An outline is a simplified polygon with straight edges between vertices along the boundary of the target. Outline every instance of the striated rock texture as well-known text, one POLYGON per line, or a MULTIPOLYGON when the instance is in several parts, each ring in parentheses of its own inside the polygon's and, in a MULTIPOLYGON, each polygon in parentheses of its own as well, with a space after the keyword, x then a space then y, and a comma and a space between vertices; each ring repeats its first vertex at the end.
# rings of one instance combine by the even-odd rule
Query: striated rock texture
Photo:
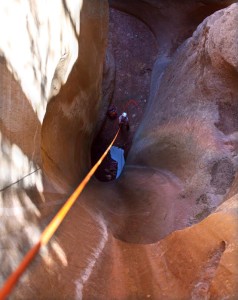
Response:
MULTIPOLYGON (((125 168, 119 180, 105 184, 92 180, 46 249, 43 250, 13 293, 11 299, 177 299, 238 299, 238 251, 237 194, 238 190, 237 171, 237 146, 236 111, 238 92, 237 87, 238 3, 216 12, 235 1, 170 1, 166 2, 160 1, 110 1, 115 9, 120 9, 139 18, 151 28, 158 42, 158 56, 153 68, 149 100, 140 125, 134 137, 125 168)), ((103 61, 105 52, 107 19, 107 5, 104 1, 83 1, 80 13, 80 32, 76 30, 78 46, 74 60, 67 61, 69 52, 63 51, 59 64, 55 63, 54 76, 52 71, 52 85, 48 89, 49 101, 41 130, 43 167, 47 174, 61 190, 68 191, 89 168, 89 150, 96 125, 102 121, 100 114, 105 109, 99 102, 103 61)), ((33 184, 30 192, 23 183, 17 186, 20 197, 20 190, 27 193, 27 201, 22 199, 21 227, 18 219, 8 221, 1 236, 1 261, 6 261, 1 275, 4 279, 15 266, 55 210, 67 197, 46 193, 49 183, 46 177, 42 187, 44 193, 36 194, 33 184), (18 234, 16 224, 23 231, 25 221, 26 227, 25 236, 18 234)), ((109 75, 104 69, 104 100, 107 104, 110 97, 114 68, 109 75)), ((2 213, 6 217, 9 210, 6 206, 2 213)), ((11 196, 15 191, 14 185, 8 192, 11 196)))
POLYGON ((152 94, 145 116, 134 140, 133 148, 130 153, 129 163, 139 164, 167 169, 177 175, 185 183, 183 196, 186 202, 190 202, 190 208, 197 202, 203 202, 208 205, 202 212, 194 212, 194 217, 204 216, 211 209, 219 204, 233 180, 237 165, 237 151, 232 137, 236 131, 236 126, 234 110, 237 105, 238 91, 237 81, 238 77, 237 68, 237 43, 232 42, 238 38, 238 33, 236 29, 237 22, 237 3, 224 11, 219 11, 204 21, 193 34, 178 50, 162 77, 159 89, 152 85, 155 90, 152 94), (224 51, 222 45, 229 45, 229 49, 225 47, 224 51), (225 108, 230 106, 230 110, 225 108))
MULTIPOLYGON (((17 295, 17 299, 72 299, 158 299, 236 299, 238 291, 237 282, 238 278, 237 265, 238 252, 237 233, 238 228, 237 209, 237 197, 234 197, 221 206, 218 210, 200 223, 186 229, 174 232, 157 243, 127 243, 115 238, 108 229, 100 213, 92 213, 87 204, 95 196, 94 192, 81 197, 81 204, 77 203, 68 220, 66 220, 60 229, 55 240, 62 248, 64 252, 56 251, 51 247, 49 254, 31 268, 31 276, 23 282, 22 290, 17 295)), ((108 193, 106 189, 102 193, 105 197, 108 193)), ((98 192, 98 198, 102 197, 98 192)), ((133 226, 132 222, 128 225, 133 226)))
MULTIPOLYGON (((103 66, 106 44, 108 17, 108 12, 106 1, 63 1, 59 0, 55 5, 49 4, 43 9, 43 4, 38 1, 30 1, 24 6, 23 0, 18 2, 12 1, 1 3, 1 37, 0 42, 1 64, 1 123, 3 128, 12 133, 4 134, 4 139, 18 146, 17 150, 27 157, 18 159, 28 159, 29 171, 24 164, 15 181, 26 175, 36 168, 31 167, 32 163, 36 163, 39 167, 43 167, 45 173, 54 183, 58 189, 71 190, 84 175, 90 164, 90 145, 94 134, 95 124, 100 105, 103 66), (18 36, 16 39, 14 28, 16 20, 15 11, 21 11, 18 17, 18 36), (4 34, 8 27, 8 35, 4 34), (21 118, 25 110, 25 118, 21 118), (17 130, 14 122, 19 125, 17 130), (18 46, 19 38, 22 42, 18 46)), ((15 182, 10 176, 8 181, 3 187, 15 182)), ((11 153, 7 153, 10 158, 11 153)))
POLYGON ((41 166, 40 143, 41 124, 27 98, 23 92, 20 85, 8 69, 4 58, 0 57, 0 88, 1 92, 0 99, 0 142, 2 151, 0 153, 1 164, 0 169, 0 189, 3 189, 21 178, 22 176, 26 175, 36 168, 36 166, 41 166))
POLYGON ((1 145, 0 156, 0 263, 1 267, 0 280, 0 285, 20 261, 23 255, 27 250, 37 239, 42 228, 65 198, 65 194, 75 186, 90 167, 90 149, 100 105, 104 55, 106 51, 108 16, 108 7, 106 1, 97 0, 83 1, 58 0, 53 3, 47 3, 40 1, 10 1, 0 2, 0 141, 1 145))
MULTIPOLYGON (((42 154, 44 166, 47 173, 62 185, 67 181, 71 187, 76 186, 86 173, 90 166, 90 149, 100 105, 103 66, 106 44, 108 18, 106 1, 83 1, 80 16, 80 33, 78 36, 78 57, 70 73, 66 83, 62 86, 60 91, 57 95, 52 97, 48 105, 42 128, 42 154)), ((56 69, 52 85, 53 95, 58 83, 58 77, 62 70, 61 65, 63 58, 59 65, 56 69)))

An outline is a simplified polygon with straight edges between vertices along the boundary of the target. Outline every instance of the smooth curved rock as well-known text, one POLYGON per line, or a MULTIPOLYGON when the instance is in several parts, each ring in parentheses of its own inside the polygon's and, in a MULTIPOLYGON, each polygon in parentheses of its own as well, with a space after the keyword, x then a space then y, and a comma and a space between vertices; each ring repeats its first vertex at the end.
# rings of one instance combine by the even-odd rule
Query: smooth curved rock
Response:
MULTIPOLYGON (((100 211, 89 208, 88 204, 95 196, 95 189, 81 197, 81 203, 77 203, 68 220, 64 222, 49 248, 49 252, 30 269, 31 275, 26 279, 16 295, 16 299, 33 299, 37 294, 37 299, 54 298, 61 299, 61 297, 80 299, 84 298, 109 299, 138 299, 142 298, 163 299, 220 299, 224 298, 236 299, 238 291, 238 276, 237 269, 238 247, 237 232, 238 228, 237 209, 237 196, 231 199, 223 204, 220 209, 198 224, 180 231, 176 231, 157 243, 127 243, 113 237, 104 220, 100 211)), ((105 189, 103 194, 101 186, 97 193, 98 198, 101 199, 100 192, 104 195, 110 195, 112 202, 114 193, 105 189)), ((133 223, 127 224, 127 228, 133 228, 133 223)))
POLYGON ((0 35, 0 74, 1 101, 0 108, 0 131, 1 153, 0 177, 1 181, 0 210, 1 221, 0 226, 1 246, 0 263, 3 269, 0 276, 1 286, 3 281, 13 270, 20 261, 27 250, 37 239, 42 229, 62 203, 62 197, 65 201, 66 193, 74 187, 85 174, 90 167, 90 150, 98 113, 100 105, 100 99, 104 56, 106 49, 107 28, 108 20, 108 9, 106 1, 69 1, 59 0, 54 3, 46 3, 39 1, 30 1, 26 3, 22 1, 3 1, 0 5, 0 20, 1 24, 0 35))
POLYGON ((236 3, 225 10, 217 12, 202 23, 191 37, 180 47, 163 75, 158 90, 156 85, 152 86, 152 97, 142 122, 138 130, 127 163, 151 166, 166 169, 177 175, 184 183, 184 201, 188 201, 195 209, 190 221, 195 221, 205 216, 221 202, 223 196, 231 185, 237 168, 236 156, 237 152, 234 147, 231 138, 227 133, 234 133, 237 129, 235 120, 236 116, 232 113, 232 109, 228 112, 222 108, 226 106, 235 107, 238 93, 238 88, 236 84, 238 77, 238 73, 231 66, 230 58, 234 56, 233 66, 236 62, 237 45, 231 46, 224 57, 222 52, 218 53, 223 35, 233 43, 237 26, 235 21, 238 14, 238 7, 236 3), (205 202, 201 211, 196 210, 197 203, 205 202), (221 24, 223 33, 220 37, 215 33, 219 31, 221 24), (218 63, 219 57, 223 64, 218 63), (216 45, 214 39, 216 34, 216 45), (233 30, 230 29, 233 23, 233 30))
MULTIPOLYGON (((90 150, 99 110, 101 97, 101 87, 102 81, 103 63, 106 45, 107 27, 107 10, 106 1, 84 1, 80 13, 80 34, 78 37, 78 57, 66 82, 56 96, 52 97, 48 105, 42 128, 42 148, 43 166, 46 173, 56 182, 61 186, 68 183, 71 188, 76 186, 90 168, 90 150)), ((62 69, 56 69, 55 78, 61 70, 62 69)), ((53 90, 54 88, 54 77, 53 79, 53 90)))
MULTIPOLYGON (((237 254, 238 250, 237 229, 237 141, 236 116, 232 114, 237 98, 237 37, 235 29, 238 12, 238 3, 204 20, 191 37, 184 42, 203 14, 198 13, 198 19, 191 23, 186 34, 176 31, 165 39, 161 38, 162 49, 169 45, 169 54, 161 51, 161 61, 157 60, 153 72, 149 105, 134 139, 124 172, 118 180, 105 185, 93 179, 47 247, 41 253, 12 294, 12 299, 139 299, 143 298, 162 299, 236 299, 238 294, 237 254), (224 35, 229 48, 225 53, 221 48, 224 35), (174 49, 183 42, 174 55, 174 49), (173 37, 177 38, 172 50, 173 37), (219 35, 221 26, 224 33, 219 35)), ((56 62, 51 92, 52 98, 48 106, 42 129, 43 165, 51 179, 65 191, 69 190, 89 168, 89 149, 99 111, 99 102, 107 19, 107 9, 106 2, 94 0, 85 2, 82 8, 78 58, 72 61, 72 70, 64 52, 58 67, 56 62), (101 75, 95 74, 95 68, 101 75)), ((25 185, 25 179, 0 195, 5 208, 2 212, 4 217, 1 221, 1 246, 5 247, 0 256, 3 267, 2 280, 7 277, 27 250, 38 238, 41 230, 65 200, 66 196, 47 192, 49 181, 45 180, 40 193, 37 185, 25 185), (21 203, 20 209, 12 212, 21 203)), ((170 1, 170 10, 175 12, 178 7, 174 1, 170 1)), ((169 20, 173 14, 163 14, 161 18, 169 20)), ((189 2, 185 1, 185 7, 189 7, 189 2)), ((173 25, 178 23, 179 17, 173 25)))

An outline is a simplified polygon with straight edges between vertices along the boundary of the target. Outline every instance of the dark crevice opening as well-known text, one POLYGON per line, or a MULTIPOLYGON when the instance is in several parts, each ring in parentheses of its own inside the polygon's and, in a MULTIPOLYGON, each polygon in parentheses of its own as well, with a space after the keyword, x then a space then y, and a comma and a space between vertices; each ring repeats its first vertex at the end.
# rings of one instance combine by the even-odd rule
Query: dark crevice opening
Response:
MULTIPOLYGON (((149 98, 150 82, 151 74, 158 50, 156 41, 154 36, 148 27, 139 19, 131 15, 112 8, 110 8, 108 43, 107 53, 108 51, 113 61, 106 61, 105 64, 108 71, 104 74, 110 74, 109 77, 104 76, 104 81, 102 85, 107 90, 103 92, 102 104, 104 107, 104 116, 101 127, 92 144, 91 153, 91 159, 92 165, 95 164, 111 142, 118 129, 118 118, 112 119, 108 117, 107 110, 112 104, 116 107, 118 117, 125 110, 129 116, 130 130, 122 129, 114 145, 119 148, 124 150, 124 158, 126 159, 131 146, 133 137, 140 123, 149 98), (106 92, 111 89, 111 93, 106 92)), ((110 181, 116 179, 117 166, 117 162, 111 158, 110 152, 100 166, 95 174, 96 178, 101 181, 110 181)))

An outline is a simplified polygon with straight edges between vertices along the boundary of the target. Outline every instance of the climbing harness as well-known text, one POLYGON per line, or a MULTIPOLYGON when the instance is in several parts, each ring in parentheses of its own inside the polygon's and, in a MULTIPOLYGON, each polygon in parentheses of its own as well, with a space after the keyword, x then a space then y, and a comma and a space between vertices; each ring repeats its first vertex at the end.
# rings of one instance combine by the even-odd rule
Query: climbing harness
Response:
POLYGON ((48 225, 43 232, 40 237, 38 242, 31 248, 25 256, 20 264, 17 268, 8 278, 0 291, 0 300, 4 300, 10 293, 14 287, 17 283, 19 279, 31 262, 38 253, 41 247, 46 245, 49 241, 62 222, 73 205, 76 201, 83 190, 99 166, 110 150, 112 146, 117 138, 120 131, 120 127, 111 143, 97 162, 92 168, 79 185, 63 206, 48 225))

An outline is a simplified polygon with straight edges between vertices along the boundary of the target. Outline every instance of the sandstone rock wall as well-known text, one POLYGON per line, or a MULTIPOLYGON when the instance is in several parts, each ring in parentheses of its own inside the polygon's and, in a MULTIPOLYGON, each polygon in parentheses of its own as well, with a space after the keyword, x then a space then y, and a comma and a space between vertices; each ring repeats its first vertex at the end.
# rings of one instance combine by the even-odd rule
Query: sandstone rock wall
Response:
MULTIPOLYGON (((12 295, 13 299, 152 299, 236 299, 238 294, 237 253, 237 136, 235 111, 237 99, 237 26, 238 6, 235 4, 206 18, 196 30, 202 18, 234 1, 204 1, 183 1, 182 7, 175 1, 168 1, 168 11, 161 1, 113 1, 115 7, 126 10, 147 22, 160 43, 160 50, 153 71, 149 104, 133 142, 124 172, 119 180, 106 185, 92 181, 49 244, 38 257, 12 295)), ((41 166, 57 187, 67 191, 78 182, 89 166, 89 149, 101 104, 99 103, 103 61, 106 43, 107 5, 105 1, 92 0, 76 4, 78 10, 69 5, 74 2, 60 2, 67 26, 59 32, 65 45, 51 62, 51 75, 44 77, 46 72, 35 56, 30 55, 36 76, 36 107, 31 102, 35 89, 33 85, 23 85, 19 80, 21 73, 2 48, 7 64, 1 60, 3 90, 7 93, 1 120, 1 131, 11 143, 15 143, 34 165, 41 166), (15 128, 14 118, 5 117, 7 112, 16 115, 14 103, 25 94, 29 105, 24 110, 31 121, 20 126, 21 140, 11 128, 15 128), (20 143, 34 137, 37 143, 20 143), (39 111, 43 111, 44 120, 42 125, 39 111), (17 88, 19 82, 24 93, 17 88), (41 162, 39 146, 43 152, 41 162), (42 79, 46 88, 42 90, 42 79), (38 133, 41 127, 41 141, 38 133), (15 74, 15 80, 9 71, 15 74)), ((40 192, 37 184, 19 184, 1 194, 5 205, 0 223, 2 280, 10 274, 27 250, 38 238, 43 226, 50 220, 54 212, 66 199, 55 193, 47 194, 48 182, 45 178, 40 192), (21 203, 20 210, 14 211, 10 218, 7 204, 11 203, 13 209, 21 203)), ((29 2, 38 4, 38 10, 31 16, 41 16, 41 2, 29 2)), ((13 156, 6 152, 5 158, 12 164, 13 156)), ((35 49, 34 43, 28 42, 27 49, 35 49)), ((32 28, 36 29, 40 18, 32 28)))
POLYGON ((2 268, 0 279, 1 284, 16 266, 29 248, 37 239, 41 230, 55 211, 66 197, 66 193, 71 191, 90 167, 90 149, 100 105, 103 64, 107 40, 108 11, 107 2, 103 0, 77 1, 61 0, 52 2, 31 0, 33 1, 1 1, 0 6, 0 139, 1 146, 0 153, 0 242, 1 246, 0 261, 2 268))
MULTIPOLYGON (((22 156, 19 161, 24 160, 24 165, 17 176, 12 175, 18 170, 11 170, 12 174, 3 180, 2 188, 26 175, 38 167, 42 167, 42 157, 44 170, 55 183, 59 178, 58 187, 65 181, 65 188, 72 188, 85 173, 90 164, 89 155, 90 144, 93 136, 94 128, 92 120, 96 119, 100 104, 101 94, 100 96, 103 61, 106 46, 107 26, 107 8, 104 0, 99 3, 92 1, 87 2, 77 1, 58 1, 54 5, 50 3, 46 5, 37 1, 29 1, 26 5, 21 1, 16 5, 14 1, 1 2, 1 36, 0 40, 1 62, 1 125, 2 143, 16 144, 17 150, 22 156), (11 132, 11 136, 6 135, 6 131, 11 132), (36 164, 34 168, 30 166, 36 164), (52 115, 52 106, 54 111, 52 115)), ((10 148, 8 155, 10 160, 14 159, 10 148)), ((5 168, 0 172, 4 173, 5 168)))
MULTIPOLYGON (((238 77, 237 68, 237 43, 233 42, 238 39, 237 22, 238 7, 236 3, 225 10, 219 11, 204 21, 193 34, 177 51, 162 77, 159 85, 152 85, 151 98, 141 126, 137 132, 128 162, 132 164, 148 165, 168 170, 177 175, 185 183, 183 198, 195 207, 198 202, 207 202, 200 213, 195 208, 193 218, 198 218, 207 214, 219 204, 230 187, 237 169, 237 152, 233 136, 237 130, 235 113, 237 105, 238 92, 237 81, 238 77)), ((155 69, 155 74, 159 73, 155 69)))
MULTIPOLYGON (((80 28, 80 33, 78 37, 78 48, 77 59, 65 84, 57 95, 51 98, 43 123, 42 134, 42 152, 44 168, 47 173, 62 185, 66 182, 74 188, 90 168, 90 149, 100 106, 103 65, 106 45, 108 17, 106 1, 84 1, 81 9, 80 28)), ((54 75, 52 90, 57 89, 58 76, 62 71, 59 64, 54 75)))

